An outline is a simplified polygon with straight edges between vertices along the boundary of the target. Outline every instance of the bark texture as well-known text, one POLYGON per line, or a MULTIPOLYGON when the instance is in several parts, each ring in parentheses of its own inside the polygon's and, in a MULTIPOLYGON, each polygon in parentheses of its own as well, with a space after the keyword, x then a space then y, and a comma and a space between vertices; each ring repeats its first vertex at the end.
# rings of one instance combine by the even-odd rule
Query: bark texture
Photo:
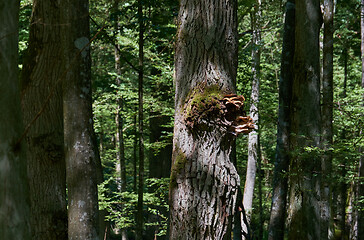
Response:
POLYGON ((192 105, 198 106, 198 103, 211 104, 218 108, 218 100, 223 98, 224 94, 229 94, 235 92, 235 87, 237 63, 237 1, 211 1, 207 0, 197 1, 181 0, 179 13, 175 60, 176 105, 170 192, 170 239, 229 239, 239 183, 239 176, 233 164, 230 160, 231 149, 234 142, 234 135, 230 133, 226 127, 220 126, 218 117, 201 109, 200 115, 195 117, 199 119, 200 126, 192 127, 193 121, 187 126, 186 119, 187 115, 193 114, 192 105))
POLYGON ((292 88, 291 136, 290 140, 292 157, 290 164, 290 173, 289 177, 290 187, 290 198, 288 215, 289 229, 288 239, 320 239, 320 233, 325 230, 320 227, 320 202, 321 194, 320 190, 321 176, 321 163, 318 149, 320 145, 321 122, 320 105, 320 74, 319 51, 319 32, 322 21, 319 0, 304 0, 296 2, 296 10, 295 49, 293 66, 294 72, 294 80, 292 88))
POLYGON ((290 126, 291 96, 293 80, 293 61, 295 46, 295 5, 294 0, 291 0, 286 3, 286 7, 284 29, 281 64, 281 74, 279 82, 279 106, 278 115, 277 138, 277 142, 273 181, 273 187, 271 211, 268 233, 268 239, 273 240, 280 240, 284 239, 284 232, 286 212, 288 185, 288 173, 290 158, 290 126))
POLYGON ((20 101, 20 91, 18 83, 18 23, 19 1, 1 1, 0 14, 0 71, 1 75, 0 82, 0 160, 0 239, 14 240, 23 239, 30 239, 29 216, 29 201, 26 166, 25 148, 22 144, 16 144, 23 132, 20 101))
POLYGON ((64 134, 68 197, 68 234, 70 240, 83 239, 99 239, 98 232, 99 221, 98 218, 98 198, 97 194, 98 172, 99 168, 97 160, 98 155, 97 146, 94 138, 92 108, 91 89, 91 66, 89 45, 89 31, 88 0, 77 1, 73 0, 66 0, 62 6, 62 21, 66 32, 62 39, 64 53, 66 58, 67 76, 63 83, 64 127, 64 134))
POLYGON ((28 174, 30 189, 32 239, 40 240, 57 239, 67 239, 67 214, 66 191, 66 173, 63 146, 63 112, 61 80, 65 73, 62 60, 63 55, 61 43, 59 39, 62 34, 60 23, 60 3, 48 1, 36 0, 33 3, 33 10, 30 28, 28 55, 23 66, 22 77, 22 104, 24 125, 31 124, 26 140, 28 147, 27 155, 28 174), (38 119, 33 122, 40 110, 41 112, 38 119))

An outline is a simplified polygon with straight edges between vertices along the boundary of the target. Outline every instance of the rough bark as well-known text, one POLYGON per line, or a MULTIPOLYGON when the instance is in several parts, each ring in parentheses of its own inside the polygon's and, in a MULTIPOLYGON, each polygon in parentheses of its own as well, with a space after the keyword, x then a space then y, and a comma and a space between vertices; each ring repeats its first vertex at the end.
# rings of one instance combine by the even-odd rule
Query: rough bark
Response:
POLYGON ((273 187, 271 211, 268 233, 268 239, 273 240, 277 240, 284 239, 284 232, 287 200, 288 182, 288 174, 290 154, 289 140, 290 136, 290 113, 291 109, 290 105, 293 80, 293 61, 295 45, 295 5, 294 0, 291 0, 286 3, 286 7, 284 29, 281 64, 281 74, 279 82, 279 108, 278 115, 277 138, 277 142, 273 182, 273 187))
POLYGON ((176 45, 175 64, 176 104, 171 177, 170 188, 170 239, 229 239, 233 216, 235 210, 236 198, 240 180, 237 172, 230 158, 234 135, 224 126, 220 125, 222 119, 217 110, 221 106, 220 101, 225 95, 235 92, 237 61, 237 1, 193 1, 181 0, 180 5, 176 45), (207 106, 212 106, 209 111, 207 106))
POLYGON ((89 31, 88 0, 77 1, 71 0, 66 0, 62 6, 62 21, 65 28, 65 33, 62 39, 63 48, 66 59, 67 76, 63 83, 64 131, 65 152, 68 194, 68 231, 69 239, 99 239, 98 198, 97 194, 98 172, 98 164, 97 160, 98 154, 97 147, 94 136, 92 111, 91 84, 91 65, 89 45, 89 31))
POLYGON ((323 43, 323 65, 322 88, 322 136, 321 140, 324 152, 321 162, 322 181, 321 186, 321 222, 320 220, 321 228, 321 235, 320 239, 327 239, 333 235, 329 232, 330 227, 331 211, 330 199, 331 193, 331 188, 330 183, 331 179, 332 153, 330 149, 332 147, 333 139, 333 36, 334 28, 333 23, 334 5, 333 0, 324 0, 323 19, 324 24, 323 43))
MULTIPOLYGON (((251 15, 252 37, 252 74, 253 76, 252 81, 252 85, 250 103, 250 109, 249 113, 255 125, 255 129, 249 134, 248 139, 248 156, 246 176, 243 198, 243 203, 246 213, 247 221, 250 226, 253 207, 253 201, 255 182, 258 161, 260 161, 259 136, 258 132, 259 120, 259 114, 258 110, 259 98, 260 74, 260 46, 259 46, 261 38, 260 27, 259 20, 260 22, 261 12, 260 7, 261 3, 260 0, 256 0, 255 11, 251 15)), ((247 227, 242 221, 242 230, 247 232, 247 227)))
POLYGON ((320 146, 321 121, 320 116, 320 78, 319 45, 319 32, 322 20, 319 0, 305 0, 296 2, 295 35, 295 49, 293 65, 294 73, 294 79, 292 87, 291 118, 291 135, 290 142, 292 153, 289 178, 290 186, 290 198, 288 215, 289 229, 288 239, 320 239, 320 232, 328 229, 320 229, 320 204, 319 200, 321 197, 320 186, 322 174, 321 171, 321 161, 318 150, 320 146))
POLYGON ((143 240, 144 217, 143 210, 143 202, 144 180, 144 154, 143 119, 143 95, 144 61, 144 31, 143 8, 143 4, 142 0, 138 0, 138 12, 139 34, 139 38, 138 42, 139 50, 138 78, 138 122, 139 144, 139 154, 138 189, 137 217, 136 222, 136 240, 143 240))
POLYGON ((25 146, 17 143, 23 131, 20 101, 20 91, 18 83, 18 23, 19 1, 1 1, 0 16, 0 70, 1 74, 0 83, 0 161, 0 239, 18 240, 19 239, 30 239, 29 215, 30 207, 26 167, 25 146))
POLYGON ((22 74, 22 105, 24 125, 31 125, 26 137, 27 147, 27 165, 30 190, 31 210, 31 216, 30 220, 32 232, 32 239, 67 239, 67 214, 66 191, 66 172, 63 145, 63 113, 61 80, 64 76, 62 45, 59 39, 62 34, 60 23, 60 3, 47 1, 34 0, 29 39, 28 55, 24 63, 22 74), (38 119, 33 123, 34 117, 43 109, 38 119))

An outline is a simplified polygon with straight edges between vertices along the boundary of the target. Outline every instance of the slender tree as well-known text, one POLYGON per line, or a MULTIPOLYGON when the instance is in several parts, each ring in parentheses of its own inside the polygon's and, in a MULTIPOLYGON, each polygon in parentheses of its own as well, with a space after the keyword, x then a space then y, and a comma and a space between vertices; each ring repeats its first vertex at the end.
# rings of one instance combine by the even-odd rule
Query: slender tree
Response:
POLYGON ((98 174, 99 169, 97 160, 98 154, 97 147, 94 136, 92 110, 91 87, 91 66, 89 44, 89 23, 88 0, 74 1, 76 0, 67 0, 62 3, 62 24, 65 29, 65 33, 62 37, 63 48, 66 59, 65 63, 67 70, 67 75, 63 83, 64 135, 67 180, 68 196, 68 231, 69 239, 99 239, 98 200, 97 192, 98 174))
MULTIPOLYGON (((358 206, 359 211, 358 209, 357 224, 357 228, 358 230, 357 235, 357 239, 359 240, 363 240, 364 238, 364 204, 363 200, 364 192, 364 185, 363 181, 364 177, 364 147, 362 147, 358 150, 361 154, 359 161, 358 174, 358 178, 359 180, 358 184, 357 191, 358 200, 360 200, 358 206)), ((361 8, 360 6, 361 13, 360 17, 361 21, 361 55, 362 67, 361 86, 364 90, 364 0, 361 0, 361 8)), ((364 94, 363 97, 362 102, 363 108, 364 106, 364 94)), ((362 135, 363 131, 361 130, 360 134, 362 135)))
MULTIPOLYGON (((117 103, 115 117, 116 129, 117 129, 115 138, 117 151, 116 152, 117 163, 116 164, 116 169, 118 174, 117 179, 120 179, 120 185, 119 183, 120 191, 122 192, 126 191, 126 170, 124 136, 123 127, 124 125, 122 113, 123 107, 123 96, 118 92, 117 99, 117 103)), ((120 44, 116 43, 114 50, 115 66, 115 70, 117 75, 116 80, 116 86, 121 87, 121 66, 120 59, 121 61, 120 49, 120 44)), ((119 0, 114 0, 114 14, 116 15, 115 19, 114 28, 115 33, 118 34, 120 26, 119 21, 118 13, 119 9, 119 0)), ((127 233, 124 227, 121 231, 121 240, 127 240, 127 233)), ((121 208, 123 209, 123 204, 121 204, 121 208)))
MULTIPOLYGON (((253 77, 252 82, 252 86, 250 104, 250 114, 256 127, 248 136, 248 156, 246 176, 244 189, 243 202, 244 207, 246 211, 247 220, 250 225, 252 213, 253 207, 253 201, 255 182, 256 175, 257 169, 257 164, 260 159, 259 137, 258 130, 259 113, 258 110, 259 97, 260 75, 260 48, 261 34, 260 30, 261 6, 261 1, 257 0, 254 6, 254 10, 251 14, 252 40, 252 73, 253 77)), ((247 232, 247 227, 242 221, 243 227, 242 226, 243 231, 247 232)))
POLYGON ((320 98, 320 76, 319 31, 322 23, 322 19, 319 0, 304 0, 296 2, 295 33, 295 50, 293 64, 293 68, 294 80, 292 85, 291 118, 291 129, 290 144, 293 156, 290 162, 290 172, 289 176, 290 188, 290 196, 288 217, 289 227, 288 239, 320 239, 321 231, 327 231, 324 227, 320 225, 321 220, 320 205, 321 191, 320 187, 322 174, 321 169, 321 160, 319 155, 321 127, 320 98))
POLYGON ((138 0, 138 12, 139 34, 139 40, 138 44, 139 48, 139 53, 138 76, 138 116, 139 150, 139 159, 138 196, 137 211, 136 228, 136 239, 139 240, 143 239, 143 227, 144 223, 143 204, 144 180, 144 140, 143 136, 144 132, 143 127, 143 89, 144 67, 144 29, 143 8, 143 4, 142 0, 138 0))
POLYGON ((329 239, 329 225, 331 217, 331 207, 330 203, 331 189, 330 183, 331 179, 332 152, 331 151, 333 140, 333 38, 334 28, 333 23, 334 5, 333 0, 324 0, 323 19, 324 24, 323 43, 323 65, 322 88, 322 136, 321 140, 323 147, 324 153, 322 157, 321 164, 322 179, 321 188, 321 218, 320 226, 322 229, 320 239, 329 239))
POLYGON ((291 122, 290 117, 291 105, 291 96, 293 80, 293 60, 295 49, 295 4, 294 0, 289 0, 286 4, 284 30, 282 51, 281 64, 281 74, 279 82, 279 109, 278 114, 277 141, 274 172, 273 181, 273 189, 271 211, 268 233, 268 239, 273 240, 284 240, 284 232, 286 212, 288 185, 288 173, 290 158, 290 126, 291 122))
POLYGON ((27 159, 31 206, 31 219, 32 239, 67 239, 66 172, 63 145, 63 112, 61 80, 66 75, 62 61, 63 56, 61 43, 59 39, 62 34, 60 12, 60 3, 47 1, 34 0, 30 30, 28 54, 23 66, 22 75, 22 104, 24 125, 31 125, 26 137, 26 141, 28 145, 27 159), (39 113, 39 117, 34 121, 39 113))
POLYGON ((249 119, 243 116, 242 108, 243 97, 234 95, 235 90, 237 63, 237 1, 211 1, 207 0, 193 1, 181 0, 180 5, 176 43, 175 64, 175 82, 176 86, 174 135, 170 189, 170 239, 229 239, 240 179, 230 157, 235 135, 240 132, 249 132, 246 128, 252 123, 239 125, 238 120, 249 119))
POLYGON ((20 101, 20 91, 18 83, 18 27, 19 1, 10 1, 2 0, 0 3, 0 68, 1 75, 0 82, 0 149, 0 239, 18 240, 19 239, 31 239, 29 223, 29 197, 26 166, 27 166, 24 145, 18 142, 23 132, 20 101))

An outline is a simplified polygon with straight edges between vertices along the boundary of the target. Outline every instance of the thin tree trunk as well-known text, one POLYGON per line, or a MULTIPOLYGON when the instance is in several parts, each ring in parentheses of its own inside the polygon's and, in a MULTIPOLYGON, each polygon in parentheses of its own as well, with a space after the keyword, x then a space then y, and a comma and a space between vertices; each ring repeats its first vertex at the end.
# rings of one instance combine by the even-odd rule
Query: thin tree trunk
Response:
POLYGON ((30 206, 27 177, 27 165, 25 153, 25 146, 20 143, 15 145, 20 138, 23 132, 20 99, 20 91, 18 83, 18 29, 19 1, 1 1, 0 14, 0 71, 1 75, 0 82, 0 160, 0 239, 12 240, 27 239, 31 239, 29 219, 30 206))
POLYGON ((138 161, 137 156, 138 142, 137 125, 137 113, 138 109, 139 108, 135 107, 134 116, 133 123, 134 121, 134 132, 133 137, 134 135, 133 152, 133 191, 136 192, 137 190, 137 167, 138 161))
POLYGON ((331 207, 330 201, 331 191, 330 180, 331 182, 332 154, 331 149, 333 142, 333 36, 334 28, 333 23, 334 5, 333 0, 325 0, 324 3, 323 19, 324 23, 323 44, 323 66, 322 89, 322 136, 321 140, 323 147, 324 153, 322 157, 321 164, 322 179, 321 188, 321 230, 321 234, 320 239, 328 239, 332 237, 333 233, 330 233, 331 207))
POLYGON ((290 122, 291 109, 290 105, 291 101, 293 78, 293 61, 295 49, 295 5, 294 0, 291 0, 286 3, 286 9, 283 40, 281 64, 281 76, 279 82, 279 108, 278 115, 277 138, 277 142, 275 164, 273 180, 273 189, 271 211, 268 233, 268 240, 284 240, 284 232, 286 212, 288 185, 288 173, 290 158, 290 130, 291 120, 290 122))
POLYGON ((66 165, 68 196, 68 234, 70 240, 81 239, 99 239, 99 219, 97 187, 98 179, 97 157, 98 154, 96 142, 94 138, 92 107, 91 82, 91 63, 89 45, 89 23, 88 0, 82 0, 78 1, 70 0, 64 0, 62 7, 63 26, 65 27, 65 33, 62 39, 64 46, 63 48, 66 59, 67 76, 64 82, 63 87, 64 121, 64 134, 66 165))
MULTIPOLYGON (((260 0, 256 0, 255 11, 251 14, 252 36, 252 73, 253 77, 252 82, 252 86, 250 104, 250 115, 256 127, 248 136, 248 156, 246 176, 243 198, 243 204, 246 212, 247 220, 250 226, 252 216, 253 202, 255 182, 257 167, 256 166, 258 161, 260 161, 259 135, 258 131, 259 121, 258 105, 259 101, 260 69, 260 46, 259 46, 261 38, 260 27, 259 20, 260 22, 261 13, 260 8, 261 4, 260 0)), ((242 230, 246 232, 248 227, 242 221, 242 230)))
POLYGON ((230 156, 233 144, 232 139, 237 130, 234 126, 228 127, 224 121, 229 113, 232 121, 236 119, 235 106, 225 112, 221 112, 217 109, 224 109, 224 96, 235 92, 237 61, 237 1, 209 1, 205 0, 193 1, 181 0, 178 21, 175 60, 175 82, 176 86, 175 109, 175 117, 170 194, 170 239, 230 239, 231 235, 232 220, 234 215, 236 200, 240 179, 230 156))
MULTIPOLYGON (((358 205, 358 209, 361 209, 360 213, 358 210, 357 221, 357 239, 360 240, 364 240, 364 211, 363 213, 364 205, 363 197, 364 195, 364 185, 363 181, 364 177, 364 148, 362 147, 358 149, 360 154, 361 152, 360 160, 359 158, 358 177, 359 181, 358 183, 357 192, 357 196, 358 200, 361 200, 358 205)), ((364 90, 364 0, 361 0, 361 55, 362 67, 361 86, 364 90)), ((362 99, 363 103, 363 108, 364 106, 364 94, 362 99)), ((364 131, 360 130, 360 135, 362 135, 364 131)))
POLYGON ((292 152, 292 157, 290 163, 290 172, 289 176, 290 190, 289 215, 288 214, 289 230, 288 239, 320 239, 321 231, 327 231, 327 229, 322 229, 320 225, 321 212, 319 199, 321 198, 321 161, 318 150, 320 146, 321 123, 320 98, 320 65, 319 42, 319 32, 322 21, 319 0, 303 0, 296 2, 296 11, 295 45, 296 45, 293 64, 294 78, 292 89, 291 122, 291 131, 290 144, 292 152))
POLYGON ((257 233, 258 240, 262 240, 263 238, 264 217, 263 202, 262 185, 263 173, 262 169, 261 152, 261 146, 259 141, 258 140, 259 154, 257 165, 258 181, 258 206, 259 218, 258 229, 257 227, 258 235, 257 233))
MULTIPOLYGON (((118 174, 117 179, 120 179, 120 192, 126 192, 126 177, 125 154, 124 140, 123 127, 123 118, 122 114, 123 106, 123 97, 119 91, 117 93, 117 104, 115 117, 116 129, 117 127, 116 136, 116 144, 117 152, 116 150, 117 165, 116 169, 118 174)), ((120 46, 117 42, 114 49, 115 66, 115 70, 117 75, 116 80, 116 86, 121 87, 121 69, 120 58, 121 58, 119 50, 120 46)), ((127 240, 127 232, 124 227, 121 231, 121 240, 127 240)), ((116 17, 114 28, 116 33, 119 33, 119 17, 116 17)), ((116 16, 119 8, 119 0, 114 0, 114 9, 116 16)), ((121 204, 121 209, 124 209, 124 204, 121 204)))
POLYGON ((143 85, 144 63, 144 34, 143 5, 142 0, 138 0, 138 11, 139 33, 139 51, 138 82, 139 86, 138 87, 138 106, 139 104, 138 113, 139 139, 139 167, 138 198, 137 208, 136 231, 136 240, 143 240, 144 217, 143 210, 143 201, 144 179, 144 149, 143 126, 143 85))
MULTIPOLYGON (((340 168, 341 172, 341 177, 342 179, 340 183, 340 191, 339 196, 340 194, 339 209, 339 224, 341 232, 341 235, 343 239, 348 235, 346 224, 346 213, 347 199, 347 195, 348 187, 345 181, 347 176, 346 161, 343 159, 341 159, 341 164, 340 168)), ((343 87, 342 98, 346 98, 347 96, 347 90, 348 68, 348 53, 346 47, 347 44, 344 44, 344 48, 343 52, 344 58, 344 78, 343 87)), ((341 135, 341 139, 344 140, 346 139, 346 131, 344 128, 341 135)))
POLYGON ((31 219, 32 239, 36 240, 61 239, 67 239, 66 170, 63 145, 63 117, 62 88, 60 81, 64 76, 65 71, 62 62, 63 55, 61 42, 58 40, 63 33, 60 24, 60 3, 55 2, 34 0, 29 39, 28 54, 23 66, 22 77, 22 99, 23 119, 25 125, 32 124, 26 139, 28 147, 27 153, 31 208, 31 219), (32 123, 34 118, 42 108, 44 104, 47 104, 38 119, 32 123), (51 94, 50 101, 45 102, 51 94))

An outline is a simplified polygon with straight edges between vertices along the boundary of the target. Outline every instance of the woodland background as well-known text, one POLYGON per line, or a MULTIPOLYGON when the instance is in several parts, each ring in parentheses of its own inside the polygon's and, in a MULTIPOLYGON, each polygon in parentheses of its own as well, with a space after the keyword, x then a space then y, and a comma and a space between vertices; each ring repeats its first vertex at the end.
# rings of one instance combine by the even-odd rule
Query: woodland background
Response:
MULTIPOLYGON (((109 0, 90 0, 89 11, 90 35, 93 40, 91 44, 92 107, 93 119, 103 176, 98 185, 98 195, 99 207, 105 220, 101 236, 107 239, 134 239, 141 226, 143 239, 165 239, 167 235, 169 214, 168 191, 170 181, 174 112, 174 50, 178 1, 166 0, 125 1, 109 0), (140 83, 140 66, 142 66, 142 87, 140 83), (139 102, 142 90, 143 103, 139 102)), ((254 239, 267 239, 272 199, 272 187, 277 137, 278 107, 278 97, 284 24, 285 1, 267 0, 258 1, 250 0, 238 0, 239 58, 238 62, 237 93, 245 97, 245 110, 249 111, 252 101, 252 84, 254 75, 258 73, 258 99, 254 100, 259 111, 258 130, 254 133, 259 139, 253 171, 256 175, 247 175, 248 135, 237 137, 236 148, 237 169, 241 180, 241 187, 253 182, 253 193, 251 207, 246 209, 251 232, 254 239), (253 64, 253 51, 259 51, 258 65, 253 64), (259 30, 260 40, 253 39, 253 32, 259 30), (259 20, 256 14, 259 6, 259 20)), ((333 142, 329 150, 332 154, 331 186, 332 222, 333 239, 357 239, 357 221, 363 214, 364 196, 357 194, 358 186, 363 184, 363 179, 359 177, 359 167, 363 146, 363 90, 361 36, 361 2, 357 0, 336 0, 334 4, 333 65, 333 142)), ((28 0, 21 0, 19 16, 19 68, 24 75, 24 63, 27 57, 33 4, 28 0)), ((307 149, 306 153, 314 155, 322 154, 321 149, 307 149)), ((323 33, 321 28, 320 45, 322 49, 323 33)))

